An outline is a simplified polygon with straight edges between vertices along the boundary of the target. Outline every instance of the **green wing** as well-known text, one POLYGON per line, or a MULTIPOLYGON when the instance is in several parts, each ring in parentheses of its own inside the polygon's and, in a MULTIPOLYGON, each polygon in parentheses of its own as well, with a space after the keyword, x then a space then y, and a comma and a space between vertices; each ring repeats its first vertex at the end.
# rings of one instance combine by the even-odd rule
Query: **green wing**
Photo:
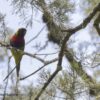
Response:
POLYGON ((11 50, 12 56, 14 57, 16 65, 16 69, 17 77, 19 77, 20 64, 20 63, 22 59, 24 48, 23 46, 22 48, 19 49, 23 51, 15 50, 17 49, 13 48, 11 50))

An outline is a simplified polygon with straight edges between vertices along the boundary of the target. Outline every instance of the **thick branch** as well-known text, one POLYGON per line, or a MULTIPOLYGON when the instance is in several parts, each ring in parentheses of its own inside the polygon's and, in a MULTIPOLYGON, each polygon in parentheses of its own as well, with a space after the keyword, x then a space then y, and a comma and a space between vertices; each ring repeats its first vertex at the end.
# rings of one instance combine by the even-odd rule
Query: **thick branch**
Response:
POLYGON ((67 34, 63 41, 62 40, 62 44, 61 49, 59 53, 59 57, 56 71, 52 74, 48 80, 44 85, 36 97, 35 100, 39 100, 39 98, 45 90, 50 83, 58 73, 62 68, 62 61, 64 53, 65 47, 67 40, 66 36, 67 37, 69 36, 67 34))
POLYGON ((93 86, 95 83, 90 76, 86 73, 84 71, 82 67, 81 62, 77 62, 73 57, 71 53, 67 50, 67 49, 66 47, 65 54, 65 55, 70 63, 72 68, 74 68, 74 69, 79 76, 81 76, 81 77, 85 82, 86 83, 90 85, 88 86, 93 86))
POLYGON ((99 25, 100 21, 100 11, 99 14, 97 17, 94 22, 94 26, 100 37, 100 29, 99 25))
POLYGON ((83 20, 83 23, 82 23, 74 28, 66 30, 62 30, 62 32, 68 32, 72 34, 73 34, 81 29, 86 27, 92 19, 96 14, 99 10, 100 12, 100 3, 93 9, 92 13, 90 13, 88 17, 83 20))

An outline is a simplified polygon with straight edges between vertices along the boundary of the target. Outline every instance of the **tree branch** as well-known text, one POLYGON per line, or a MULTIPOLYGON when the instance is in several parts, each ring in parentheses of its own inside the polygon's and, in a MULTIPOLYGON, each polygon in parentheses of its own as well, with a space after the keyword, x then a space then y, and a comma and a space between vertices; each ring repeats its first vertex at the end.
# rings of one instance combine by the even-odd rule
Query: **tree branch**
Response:
POLYGON ((100 11, 99 14, 97 17, 94 22, 94 26, 100 37, 100 30, 99 26, 100 20, 100 11))
MULTIPOLYGON (((5 48, 10 49, 14 48, 14 49, 22 52, 24 56, 25 55, 26 55, 34 58, 38 60, 44 64, 45 65, 48 63, 49 64, 58 59, 54 59, 54 60, 50 62, 51 61, 46 61, 43 59, 37 56, 35 55, 37 54, 31 54, 27 52, 25 52, 16 48, 10 46, 10 45, 0 42, 0 45, 3 47, 7 47, 5 48)), ((4 81, 9 77, 11 73, 15 70, 16 66, 11 70, 10 74, 9 72, 8 74, 4 79, 4 81)), ((26 76, 26 78, 32 75, 37 72, 37 71, 33 73, 32 73, 28 76, 26 76)), ((41 69, 42 69, 42 68, 41 67, 41 69)), ((38 70, 39 72, 39 69, 38 70)))
POLYGON ((39 100, 39 98, 45 90, 50 83, 58 73, 62 68, 62 61, 64 53, 65 47, 67 41, 67 37, 70 35, 66 35, 66 36, 62 42, 62 44, 61 49, 59 53, 59 58, 58 56, 59 59, 58 60, 57 69, 55 71, 50 77, 44 85, 40 91, 37 95, 35 99, 35 100, 39 100))
POLYGON ((92 13, 90 13, 88 17, 84 19, 82 23, 74 28, 66 30, 63 30, 62 28, 62 32, 67 32, 71 33, 71 35, 83 28, 85 28, 95 15, 96 13, 100 11, 100 3, 93 9, 92 13))
POLYGON ((45 63, 45 61, 41 58, 35 55, 36 54, 31 54, 27 52, 25 52, 19 49, 12 47, 8 44, 0 42, 0 44, 2 47, 6 47, 6 48, 11 50, 13 48, 16 50, 21 51, 23 55, 27 55, 28 56, 36 59, 43 63, 45 63))
POLYGON ((32 73, 28 75, 27 76, 20 79, 21 80, 23 80, 35 74, 36 73, 49 64, 50 64, 58 60, 57 58, 50 61, 46 61, 48 62, 46 63, 41 67, 32 73))

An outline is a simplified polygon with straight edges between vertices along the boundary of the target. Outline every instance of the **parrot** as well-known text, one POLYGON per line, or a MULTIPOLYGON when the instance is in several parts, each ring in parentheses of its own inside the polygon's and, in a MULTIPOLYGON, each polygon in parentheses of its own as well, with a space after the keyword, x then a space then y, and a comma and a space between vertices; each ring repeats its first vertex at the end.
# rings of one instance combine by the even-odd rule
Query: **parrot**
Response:
POLYGON ((19 28, 15 34, 10 38, 10 46, 12 47, 11 50, 12 55, 15 61, 16 66, 16 70, 17 78, 19 77, 20 65, 22 59, 23 53, 25 46, 25 41, 24 37, 26 33, 27 30, 24 28, 19 28), (17 51, 17 49, 18 49, 18 50, 17 51))

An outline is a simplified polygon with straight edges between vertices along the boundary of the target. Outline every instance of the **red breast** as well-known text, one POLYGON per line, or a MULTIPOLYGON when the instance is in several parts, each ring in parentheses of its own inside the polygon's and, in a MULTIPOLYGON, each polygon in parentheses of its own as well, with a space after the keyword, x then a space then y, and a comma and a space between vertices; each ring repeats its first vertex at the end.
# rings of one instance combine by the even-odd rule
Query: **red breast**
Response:
POLYGON ((16 36, 18 35, 14 35, 11 37, 11 41, 17 43, 22 43, 24 40, 24 38, 20 37, 16 36))
POLYGON ((19 48, 23 46, 24 46, 25 42, 23 37, 18 37, 17 35, 13 35, 10 40, 10 45, 14 47, 19 48))

